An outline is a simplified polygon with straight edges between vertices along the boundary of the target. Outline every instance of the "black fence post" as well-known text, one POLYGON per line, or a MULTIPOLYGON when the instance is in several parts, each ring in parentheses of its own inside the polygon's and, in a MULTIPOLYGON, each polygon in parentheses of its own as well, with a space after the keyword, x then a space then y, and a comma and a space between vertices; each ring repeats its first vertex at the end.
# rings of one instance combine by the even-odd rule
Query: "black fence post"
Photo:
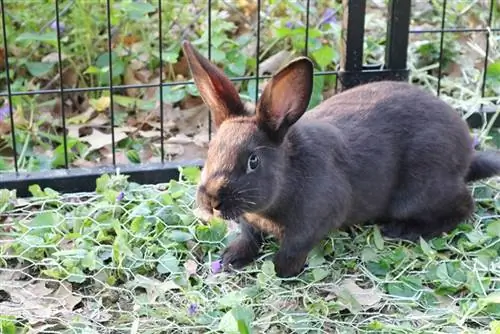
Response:
POLYGON ((363 54, 364 32, 366 0, 343 0, 343 4, 344 10, 343 14, 342 35, 340 46, 342 53, 340 63, 340 68, 338 77, 339 81, 339 89, 344 90, 360 84, 361 80, 360 74, 363 68, 363 54))
POLYGON ((407 60, 409 33, 409 29, 411 12, 411 0, 389 0, 388 7, 388 16, 385 55, 385 68, 392 71, 394 74, 394 80, 408 81, 409 71, 407 68, 407 60))
POLYGON ((366 4, 366 0, 344 0, 343 31, 343 35, 340 45, 342 52, 338 77, 340 90, 345 90, 364 83, 383 80, 390 80, 407 81, 409 76, 409 71, 407 67, 407 59, 411 5, 411 0, 389 0, 388 5, 387 32, 386 38, 385 59, 384 64, 364 65, 363 60, 364 26, 365 20, 366 4))

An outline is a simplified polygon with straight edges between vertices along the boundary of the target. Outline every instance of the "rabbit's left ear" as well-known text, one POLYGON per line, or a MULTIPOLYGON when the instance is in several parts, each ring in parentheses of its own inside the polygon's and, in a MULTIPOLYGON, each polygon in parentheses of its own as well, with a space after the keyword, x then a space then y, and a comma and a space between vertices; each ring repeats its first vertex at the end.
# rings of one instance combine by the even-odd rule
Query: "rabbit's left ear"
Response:
POLYGON ((217 129, 222 122, 228 118, 245 115, 245 109, 236 88, 222 71, 197 51, 188 41, 184 41, 182 45, 183 51, 190 69, 194 81, 205 104, 210 108, 217 129))
POLYGON ((310 59, 306 57, 299 57, 289 63, 274 75, 264 89, 263 93, 256 107, 257 120, 260 127, 267 132, 271 139, 281 141, 288 130, 305 112, 309 103, 313 87, 313 65, 310 59))

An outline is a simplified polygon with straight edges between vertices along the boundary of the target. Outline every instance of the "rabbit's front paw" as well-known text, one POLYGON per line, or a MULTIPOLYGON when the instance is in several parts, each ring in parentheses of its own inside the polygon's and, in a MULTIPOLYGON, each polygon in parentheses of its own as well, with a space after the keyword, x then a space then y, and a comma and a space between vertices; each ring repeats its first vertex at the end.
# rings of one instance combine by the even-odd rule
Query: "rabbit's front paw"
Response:
POLYGON ((223 252, 221 257, 223 266, 227 269, 231 266, 236 269, 239 269, 247 265, 253 261, 257 257, 259 250, 258 246, 253 241, 243 237, 239 237, 228 245, 223 252))
POLYGON ((305 262, 307 257, 307 253, 298 255, 292 255, 284 251, 280 250, 276 254, 274 258, 274 264, 276 275, 281 278, 287 278, 299 275, 303 270, 305 266, 305 262))

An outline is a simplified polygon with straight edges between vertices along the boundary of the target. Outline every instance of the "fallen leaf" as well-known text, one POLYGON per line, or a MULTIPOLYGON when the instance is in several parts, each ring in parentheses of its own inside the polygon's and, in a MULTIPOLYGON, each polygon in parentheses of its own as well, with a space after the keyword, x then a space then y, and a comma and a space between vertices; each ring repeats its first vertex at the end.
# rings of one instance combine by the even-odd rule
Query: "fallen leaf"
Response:
POLYGON ((184 263, 185 270, 186 268, 186 273, 191 276, 196 274, 197 268, 198 266, 196 262, 190 259, 184 263))
POLYGON ((144 288, 146 291, 147 296, 150 303, 154 303, 159 296, 164 294, 168 291, 181 289, 178 285, 171 280, 161 281, 157 279, 148 277, 141 275, 137 274, 135 279, 126 283, 125 288, 132 291, 139 287, 144 288))
POLYGON ((94 108, 90 107, 83 113, 72 117, 71 117, 67 119, 67 123, 68 125, 73 124, 80 124, 85 123, 93 116, 94 112, 94 108))
POLYGON ((164 148, 165 150, 165 154, 171 156, 181 155, 184 153, 184 149, 182 145, 176 144, 165 144, 164 148))
MULTIPOLYGON (((142 82, 136 78, 135 73, 135 69, 129 64, 126 69, 124 77, 124 81, 125 85, 135 85, 142 84, 142 82)), ((140 92, 138 88, 127 88, 126 91, 126 95, 132 97, 136 97, 138 96, 140 92)))
POLYGON ((334 293, 341 299, 348 304, 350 304, 346 306, 355 310, 359 307, 363 309, 372 307, 381 301, 382 297, 382 293, 378 288, 374 287, 370 289, 364 289, 358 286, 354 280, 350 279, 345 279, 340 285, 334 288, 334 293))
MULTIPOLYGON (((58 54, 57 52, 52 52, 45 56, 41 59, 41 62, 52 63, 56 63, 59 61, 58 54)), ((63 53, 61 53, 61 60, 64 60, 68 57, 63 53)))
POLYGON ((92 99, 89 101, 91 105, 95 108, 96 111, 100 112, 104 111, 109 108, 110 104, 110 97, 108 96, 103 96, 98 99, 92 99))
MULTIPOLYGON (((96 129, 94 129, 92 134, 80 138, 80 140, 86 142, 90 145, 89 150, 92 151, 100 149, 104 147, 112 144, 112 138, 111 134, 104 133, 96 129)), ((115 144, 129 136, 123 131, 115 131, 115 144)))
POLYGON ((291 52, 284 50, 274 54, 262 62, 259 67, 259 75, 269 74, 273 74, 279 69, 289 60, 291 56, 291 52))
POLYGON ((192 143, 193 141, 193 139, 189 137, 182 133, 181 133, 169 138, 166 142, 170 144, 185 144, 192 143))
POLYGON ((158 131, 156 130, 153 130, 149 131, 138 131, 139 134, 144 138, 151 138, 160 137, 161 135, 162 134, 158 131))
POLYGON ((52 318, 57 315, 58 318, 66 319, 79 316, 73 313, 73 309, 77 304, 81 302, 81 298, 73 294, 70 284, 61 285, 56 289, 46 288, 46 281, 40 281, 34 280, 28 281, 12 279, 2 279, 0 282, 0 288, 10 299, 0 302, 0 314, 26 319, 32 325, 39 323, 46 323, 48 319, 52 318))

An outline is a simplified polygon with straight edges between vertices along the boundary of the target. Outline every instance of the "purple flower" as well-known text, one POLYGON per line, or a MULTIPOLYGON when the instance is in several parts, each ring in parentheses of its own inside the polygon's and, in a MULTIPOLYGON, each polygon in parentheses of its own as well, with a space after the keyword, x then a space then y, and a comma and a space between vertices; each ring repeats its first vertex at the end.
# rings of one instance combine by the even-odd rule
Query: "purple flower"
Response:
POLYGON ((198 305, 193 303, 189 305, 187 312, 189 316, 192 316, 197 313, 198 309, 198 305))
POLYGON ((329 8, 327 9, 326 9, 321 18, 319 22, 320 27, 321 25, 329 23, 332 24, 336 22, 336 16, 335 18, 336 11, 333 10, 329 8))
POLYGON ((0 121, 2 121, 10 114, 10 110, 8 101, 5 101, 4 105, 1 107, 0 108, 0 121))
POLYGON ((217 260, 211 263, 211 269, 213 274, 219 273, 222 269, 222 264, 221 260, 217 260))
MULTIPOLYGON (((61 34, 65 29, 65 26, 63 22, 59 21, 59 30, 61 34)), ((55 20, 50 24, 50 28, 54 30, 57 30, 57 22, 55 20)))
POLYGON ((285 26, 290 29, 296 28, 299 27, 304 26, 304 23, 300 22, 301 21, 294 22, 288 21, 285 26))
POLYGON ((121 192, 117 195, 116 200, 119 201, 123 200, 124 196, 124 192, 121 192))

